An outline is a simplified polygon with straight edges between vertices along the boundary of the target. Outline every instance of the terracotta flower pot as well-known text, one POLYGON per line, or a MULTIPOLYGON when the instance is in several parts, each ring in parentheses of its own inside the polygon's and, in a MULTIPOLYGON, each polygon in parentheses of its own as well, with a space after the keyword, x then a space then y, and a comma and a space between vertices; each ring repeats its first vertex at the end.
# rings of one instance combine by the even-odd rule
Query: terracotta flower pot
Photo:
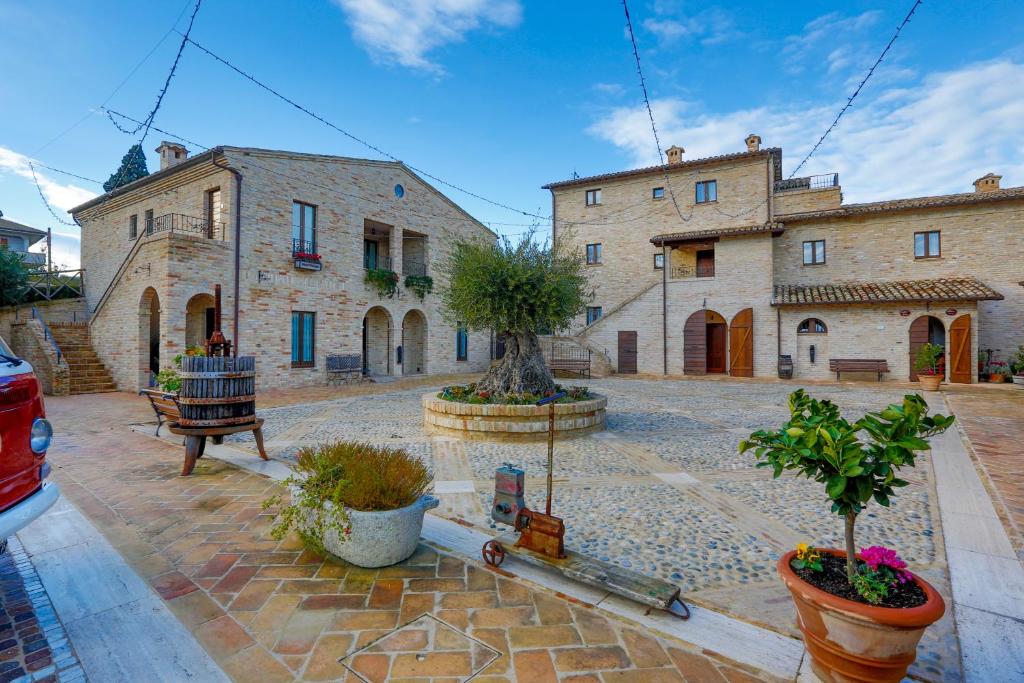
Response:
MULTIPOLYGON (((912 578, 924 591, 927 597, 926 604, 913 608, 889 608, 872 606, 838 597, 817 588, 799 578, 789 564, 797 553, 793 549, 779 560, 777 568, 792 596, 797 610, 797 619, 814 673, 825 683, 900 682, 916 658, 916 649, 925 629, 940 618, 946 609, 943 599, 933 587, 917 575, 912 578)), ((845 552, 824 548, 821 552, 845 558, 845 552)))
POLYGON ((939 389, 942 379, 942 375, 929 375, 923 374, 918 376, 919 383, 924 391, 936 391, 939 389))

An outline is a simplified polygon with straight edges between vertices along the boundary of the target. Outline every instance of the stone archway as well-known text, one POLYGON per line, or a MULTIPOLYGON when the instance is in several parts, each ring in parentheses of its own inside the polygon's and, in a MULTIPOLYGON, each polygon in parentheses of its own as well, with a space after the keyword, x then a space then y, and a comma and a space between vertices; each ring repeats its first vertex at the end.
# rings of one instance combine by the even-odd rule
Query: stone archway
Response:
POLYGON ((376 306, 368 310, 363 320, 362 351, 364 375, 390 375, 392 366, 390 350, 392 346, 391 339, 392 319, 390 313, 382 307, 376 306))
POLYGON ((185 320, 185 348, 196 347, 205 348, 205 344, 213 330, 215 305, 215 300, 213 295, 206 293, 200 293, 190 298, 186 305, 185 320))
POLYGON ((402 369, 402 375, 424 374, 427 370, 426 362, 427 356, 426 350, 427 344, 427 321, 425 315, 416 308, 407 312, 403 319, 402 326, 402 346, 403 350, 402 369))
MULTIPOLYGON (((944 324, 937 316, 923 315, 915 319, 909 327, 909 381, 917 381, 918 377, 915 366, 918 351, 926 343, 936 344, 946 349, 946 332, 944 324)), ((941 359, 943 374, 945 369, 945 353, 941 359)))
POLYGON ((149 287, 143 293, 140 299, 139 310, 138 339, 138 384, 140 388, 154 386, 155 376, 159 371, 161 366, 160 347, 161 308, 158 295, 154 287, 149 287))

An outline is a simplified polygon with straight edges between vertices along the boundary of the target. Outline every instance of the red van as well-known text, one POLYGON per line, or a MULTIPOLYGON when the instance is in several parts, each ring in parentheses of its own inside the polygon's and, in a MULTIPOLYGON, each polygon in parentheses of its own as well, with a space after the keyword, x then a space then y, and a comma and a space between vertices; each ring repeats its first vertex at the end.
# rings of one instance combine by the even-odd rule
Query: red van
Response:
POLYGON ((41 388, 30 364, 14 355, 1 337, 0 340, 0 551, 6 548, 7 538, 26 526, 52 506, 59 497, 59 487, 54 483, 44 482, 51 468, 44 458, 52 438, 52 427, 45 417, 41 388))

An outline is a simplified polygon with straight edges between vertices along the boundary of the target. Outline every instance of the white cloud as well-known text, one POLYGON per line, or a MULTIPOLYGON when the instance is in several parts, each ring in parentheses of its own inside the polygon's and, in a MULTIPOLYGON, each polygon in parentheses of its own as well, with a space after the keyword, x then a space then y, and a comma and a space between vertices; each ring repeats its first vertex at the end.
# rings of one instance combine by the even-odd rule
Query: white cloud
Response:
POLYGON ((871 10, 852 17, 844 17, 838 12, 833 12, 814 19, 806 24, 801 34, 785 37, 782 53, 788 69, 795 72, 802 71, 811 58, 820 58, 820 51, 828 50, 829 54, 824 58, 830 74, 836 70, 851 64, 853 51, 851 38, 859 37, 859 33, 875 25, 883 13, 877 10, 871 10))
MULTIPOLYGON (((932 74, 914 86, 880 91, 867 89, 800 174, 805 175, 838 171, 847 203, 972 190, 971 181, 989 171, 1004 175, 1004 186, 1024 184, 1024 103, 1009 83, 1024 83, 1024 63, 1003 60, 974 64, 955 71, 932 74)), ((686 159, 742 151, 744 137, 752 131, 761 135, 765 145, 783 147, 786 176, 797 165, 832 120, 843 102, 799 107, 764 107, 721 113, 707 113, 696 103, 670 98, 652 102, 663 148, 677 143, 686 149, 686 159)), ((588 128, 589 132, 629 153, 632 166, 647 166, 658 162, 647 113, 642 106, 616 108, 588 128)))
POLYGON ((598 82, 598 83, 593 84, 592 89, 598 92, 606 95, 617 96, 621 95, 625 92, 625 88, 621 84, 615 83, 598 82))
MULTIPOLYGON (((89 191, 76 185, 58 182, 43 173, 36 167, 36 176, 47 200, 55 209, 67 210, 96 196, 96 192, 89 191)), ((5 147, 0 146, 0 171, 14 174, 32 180, 32 172, 30 166, 30 158, 5 147)))
POLYGON ((443 67, 428 59, 427 55, 431 50, 446 44, 462 41, 466 33, 487 26, 509 28, 517 26, 522 18, 522 9, 518 0, 334 0, 346 14, 356 40, 364 46, 375 59, 437 74, 443 73, 443 67))
POLYGON ((698 40, 704 45, 715 45, 742 35, 735 27, 732 16, 719 8, 713 7, 694 14, 688 14, 679 3, 669 2, 659 2, 654 5, 654 15, 644 19, 641 25, 644 29, 656 36, 659 42, 663 45, 686 40, 698 40))

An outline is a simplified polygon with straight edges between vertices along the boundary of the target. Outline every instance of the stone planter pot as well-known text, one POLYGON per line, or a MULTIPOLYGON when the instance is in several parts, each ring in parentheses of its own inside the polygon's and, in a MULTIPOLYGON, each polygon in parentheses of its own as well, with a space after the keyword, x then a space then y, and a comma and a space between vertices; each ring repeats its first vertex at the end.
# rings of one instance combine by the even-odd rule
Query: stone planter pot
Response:
MULTIPOLYGON (((530 441, 545 440, 548 434, 550 407, 530 405, 478 404, 460 403, 439 398, 435 391, 422 396, 425 430, 430 433, 469 439, 500 441, 530 441)), ((593 393, 591 399, 582 401, 555 404, 555 438, 575 437, 604 429, 607 398, 593 393)))
MULTIPOLYGON (((362 511, 347 509, 351 530, 347 540, 343 540, 336 529, 328 529, 321 540, 325 548, 332 554, 354 565, 371 568, 393 565, 406 559, 414 553, 419 542, 426 510, 438 507, 440 500, 430 495, 423 495, 413 504, 399 509, 384 511, 362 511)), ((325 509, 332 509, 332 503, 324 502, 325 509)), ((293 490, 293 500, 296 494, 293 490)))
POLYGON ((1016 375, 1012 377, 1013 384, 1014 384, 1021 388, 1024 388, 1024 375, 1016 375))
POLYGON ((938 391, 942 380, 942 375, 922 375, 917 376, 922 390, 927 391, 938 391))
MULTIPOLYGON (((915 608, 890 608, 867 605, 835 596, 800 579, 790 565, 797 552, 793 549, 779 560, 777 569, 793 598, 797 612, 797 620, 814 673, 825 683, 898 682, 905 677, 908 667, 915 661, 917 646, 926 628, 940 618, 945 610, 944 601, 937 591, 921 577, 912 574, 913 579, 926 593, 927 603, 915 608)), ((825 548, 822 552, 845 558, 845 552, 825 548)))

